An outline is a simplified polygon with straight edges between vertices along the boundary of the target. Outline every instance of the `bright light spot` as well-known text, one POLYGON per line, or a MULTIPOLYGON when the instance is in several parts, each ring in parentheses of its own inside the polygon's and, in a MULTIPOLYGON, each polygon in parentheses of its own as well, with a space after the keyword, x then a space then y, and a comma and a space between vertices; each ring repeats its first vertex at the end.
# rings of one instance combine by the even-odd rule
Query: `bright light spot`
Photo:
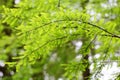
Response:
POLYGON ((107 4, 103 3, 101 5, 103 8, 107 8, 108 7, 107 4))
POLYGON ((92 73, 94 66, 94 64, 91 64, 90 66, 90 70, 92 73))
POLYGON ((92 16, 96 14, 97 13, 93 10, 90 10, 86 13, 88 13, 92 16))
POLYGON ((18 4, 20 1, 21 0, 15 0, 15 4, 18 4))
POLYGON ((110 15, 106 13, 105 16, 106 17, 108 17, 110 15))
POLYGON ((76 61, 80 61, 81 57, 82 59, 82 54, 81 56, 80 54, 76 56, 76 61))
POLYGON ((98 49, 99 48, 101 43, 99 42, 95 42, 95 49, 98 49))
POLYGON ((55 62, 57 58, 57 54, 55 53, 53 53, 50 58, 51 63, 52 62, 55 62))
POLYGON ((0 77, 2 77, 3 76, 3 72, 0 71, 0 77))
POLYGON ((4 61, 0 61, 0 66, 3 67, 5 66, 4 61))
POLYGON ((61 78, 57 79, 60 80, 64 80, 61 78))
POLYGON ((99 45, 97 45, 96 44, 95 49, 97 49, 101 46, 99 45))
POLYGON ((14 73, 14 71, 11 71, 10 74, 13 75, 14 73))
POLYGON ((96 17, 97 17, 98 21, 101 17, 101 14, 99 12, 96 17))
POLYGON ((93 57, 98 58, 100 57, 100 54, 97 54, 93 57))
POLYGON ((120 68, 117 67, 117 63, 115 61, 112 65, 114 66, 110 67, 110 65, 107 65, 102 69, 101 74, 102 72, 103 76, 101 76, 100 80, 110 80, 110 79, 114 80, 114 76, 113 78, 114 75, 112 75, 118 72, 120 72, 120 68))
POLYGON ((91 17, 90 20, 93 21, 94 21, 94 17, 91 17))
POLYGON ((117 6, 117 0, 109 0, 108 3, 112 6, 117 6))
POLYGON ((29 80, 34 80, 31 78, 29 78, 29 80))
POLYGON ((82 46, 82 42, 80 41, 75 43, 77 44, 76 45, 77 47, 81 47, 82 46))
POLYGON ((82 46, 82 42, 80 41, 73 41, 73 44, 76 46, 75 51, 78 52, 78 51, 81 47, 82 46))
POLYGON ((74 31, 70 30, 70 34, 72 34, 72 32, 74 31))

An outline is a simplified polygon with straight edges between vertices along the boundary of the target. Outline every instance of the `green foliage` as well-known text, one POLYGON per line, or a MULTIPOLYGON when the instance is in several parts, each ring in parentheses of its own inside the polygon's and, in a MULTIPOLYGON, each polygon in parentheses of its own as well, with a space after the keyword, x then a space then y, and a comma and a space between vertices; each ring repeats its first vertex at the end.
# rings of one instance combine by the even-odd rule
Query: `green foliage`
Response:
MULTIPOLYGON (((57 79, 60 78, 74 80, 78 80, 83 78, 79 77, 90 65, 89 59, 84 56, 90 55, 94 57, 95 55, 99 52, 100 56, 97 61, 96 58, 91 58, 95 65, 93 69, 97 71, 97 65, 96 67, 97 62, 108 60, 119 60, 119 56, 115 56, 116 52, 119 51, 120 47, 120 35, 119 37, 120 31, 119 24, 120 18, 119 13, 120 11, 119 0, 117 5, 115 6, 111 6, 110 9, 102 8, 98 7, 99 5, 103 3, 107 3, 107 0, 96 0, 98 1, 93 0, 89 1, 85 0, 78 1, 80 0, 25 0, 21 0, 19 4, 14 4, 12 8, 9 5, 5 5, 3 0, 0 10, 3 10, 0 14, 0 56, 0 60, 4 60, 10 67, 13 67, 9 69, 14 72, 14 76, 13 74, 9 79, 18 80, 22 80, 20 79, 27 80, 31 79, 40 80, 44 80, 44 76, 47 74, 50 76, 54 76, 56 80, 57 79), (79 50, 77 54, 75 51, 75 46, 73 43, 74 40, 78 40, 82 42, 82 46, 79 50), (91 10, 95 10, 96 14, 92 15, 91 16, 88 12, 91 10), (81 55, 83 57, 78 61, 75 60, 75 59, 77 55, 81 55), (101 14, 101 18, 97 19, 97 13, 101 14), (95 47, 97 43, 101 43, 98 45, 100 46, 97 50, 95 47), (16 70, 12 69, 12 68, 16 67, 16 70), (92 21, 91 18, 95 18, 92 21), (94 8, 91 6, 95 6, 94 8), (104 15, 108 15, 107 17, 104 15)), ((7 80, 7 77, 5 77, 4 80, 7 80)), ((100 67, 98 71, 102 69, 100 67)), ((91 75, 87 76, 90 77, 91 75)))

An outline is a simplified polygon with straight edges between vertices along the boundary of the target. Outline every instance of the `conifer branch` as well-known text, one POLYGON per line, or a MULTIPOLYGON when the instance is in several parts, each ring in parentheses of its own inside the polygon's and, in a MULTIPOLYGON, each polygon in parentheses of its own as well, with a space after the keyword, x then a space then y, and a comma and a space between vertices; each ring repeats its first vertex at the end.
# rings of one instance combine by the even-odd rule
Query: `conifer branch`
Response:
MULTIPOLYGON (((40 26, 30 30, 23 32, 26 33, 36 30, 40 28, 51 24, 54 23, 68 21, 79 22, 90 25, 93 27, 95 27, 102 31, 104 31, 104 32, 109 34, 109 36, 117 38, 120 38, 120 36, 116 35, 117 34, 112 33, 105 29, 97 25, 93 24, 92 23, 80 20, 55 20, 57 21, 52 21, 44 24, 40 26)), ((22 33, 18 35, 24 34, 22 33)))
MULTIPOLYGON (((55 41, 64 39, 68 37, 67 35, 65 36, 60 37, 53 39, 49 40, 37 48, 31 51, 31 53, 35 52, 36 51, 50 43, 55 41)), ((71 34, 71 36, 77 36, 81 34, 79 34, 71 34)), ((26 55, 25 54, 24 58, 28 56, 30 54, 26 55)))

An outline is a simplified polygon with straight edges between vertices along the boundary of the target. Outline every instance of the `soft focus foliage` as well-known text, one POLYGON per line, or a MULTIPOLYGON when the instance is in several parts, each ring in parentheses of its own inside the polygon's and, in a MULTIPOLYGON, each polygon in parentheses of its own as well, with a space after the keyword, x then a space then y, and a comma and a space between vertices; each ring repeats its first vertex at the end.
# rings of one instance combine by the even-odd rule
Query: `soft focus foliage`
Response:
MULTIPOLYGON (((98 76, 106 63, 112 65, 112 62, 120 62, 120 35, 119 37, 120 31, 120 0, 22 0, 17 4, 14 3, 14 0, 0 0, 0 56, 0 60, 4 62, 5 66, 0 66, 0 70, 3 74, 2 80, 7 80, 58 80, 60 77, 64 80, 79 80, 84 79, 84 75, 83 75, 87 70, 93 63, 93 68, 88 76, 91 80, 95 79, 96 80, 101 76, 98 76), (79 42, 82 44, 78 50, 78 46, 75 45, 79 42), (100 57, 98 59, 94 56, 99 53, 100 57), (91 56, 91 60, 89 59, 91 56)), ((114 78, 119 79, 119 75, 120 73, 116 73, 114 78)), ((117 64, 120 65, 120 63, 117 64)))

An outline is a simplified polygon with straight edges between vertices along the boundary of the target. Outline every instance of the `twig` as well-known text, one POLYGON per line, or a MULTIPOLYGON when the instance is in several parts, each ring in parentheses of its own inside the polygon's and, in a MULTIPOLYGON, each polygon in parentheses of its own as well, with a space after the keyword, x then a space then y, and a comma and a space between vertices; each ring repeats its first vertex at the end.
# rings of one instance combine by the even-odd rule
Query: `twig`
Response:
POLYGON ((58 0, 58 7, 60 7, 60 0, 58 0))
MULTIPOLYGON (((111 37, 120 38, 120 36, 116 35, 117 34, 112 33, 105 29, 97 25, 93 24, 92 23, 79 20, 68 20, 69 21, 80 22, 90 25, 93 27, 99 28, 98 29, 103 31, 109 34, 111 37)), ((30 32, 38 29, 44 26, 51 25, 49 24, 60 22, 67 21, 67 20, 55 20, 57 21, 52 21, 44 24, 40 26, 33 29, 29 30, 23 33, 25 33, 30 32)), ((24 34, 22 33, 18 35, 24 34)))
POLYGON ((95 40, 97 36, 97 33, 94 38, 93 37, 93 41, 92 39, 86 48, 85 51, 87 51, 89 47, 95 40))

